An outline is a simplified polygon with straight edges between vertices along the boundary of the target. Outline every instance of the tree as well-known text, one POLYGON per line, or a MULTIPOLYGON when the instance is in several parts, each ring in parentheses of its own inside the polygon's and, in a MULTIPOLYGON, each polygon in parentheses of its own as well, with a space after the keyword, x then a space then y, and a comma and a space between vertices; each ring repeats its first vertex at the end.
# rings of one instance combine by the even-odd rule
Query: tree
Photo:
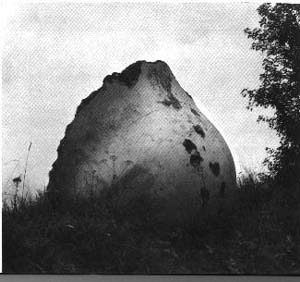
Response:
POLYGON ((270 117, 260 115, 257 120, 267 122, 270 127, 275 130, 280 138, 280 146, 276 149, 267 148, 268 156, 265 161, 273 177, 286 186, 300 189, 300 4, 262 4, 257 10, 260 16, 259 27, 252 29, 247 28, 244 30, 248 37, 253 40, 251 48, 263 53, 263 67, 264 71, 260 76, 260 86, 256 89, 250 90, 245 88, 242 92, 243 97, 248 97, 249 101, 248 108, 251 110, 255 107, 273 108, 275 114, 270 117))

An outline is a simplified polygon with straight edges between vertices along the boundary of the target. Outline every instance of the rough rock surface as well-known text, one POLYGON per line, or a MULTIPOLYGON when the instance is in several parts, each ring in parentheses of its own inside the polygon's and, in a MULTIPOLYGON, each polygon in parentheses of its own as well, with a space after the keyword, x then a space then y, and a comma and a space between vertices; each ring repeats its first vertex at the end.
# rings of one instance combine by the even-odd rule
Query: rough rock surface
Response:
POLYGON ((155 199, 163 200, 166 208, 174 218, 183 215, 185 209, 195 210, 210 206, 217 209, 230 199, 231 193, 236 187, 235 182, 236 178, 233 158, 227 145, 218 131, 196 106, 191 96, 181 88, 167 64, 161 61, 151 63, 143 61, 139 61, 127 67, 122 73, 114 73, 104 78, 102 87, 83 100, 78 108, 73 122, 67 126, 66 133, 58 148, 58 157, 51 170, 48 191, 66 198, 76 196, 85 197, 91 194, 95 195, 103 189, 109 188, 118 184, 123 191, 122 198, 124 205, 138 194, 145 193, 155 199))

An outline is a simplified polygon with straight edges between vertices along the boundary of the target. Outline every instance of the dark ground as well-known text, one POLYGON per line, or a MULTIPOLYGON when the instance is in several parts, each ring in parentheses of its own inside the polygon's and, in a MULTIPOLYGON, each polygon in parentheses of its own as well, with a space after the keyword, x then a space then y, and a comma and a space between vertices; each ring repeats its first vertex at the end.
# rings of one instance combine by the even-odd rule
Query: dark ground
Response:
POLYGON ((241 185, 241 189, 237 194, 237 204, 230 213, 203 219, 195 217, 185 224, 169 226, 153 221, 151 203, 140 197, 130 209, 133 213, 115 211, 102 200, 84 201, 74 203, 61 209, 53 209, 42 193, 36 200, 28 200, 14 208, 4 205, 3 212, 3 273, 87 273, 128 274, 288 274, 300 275, 300 211, 298 202, 278 188, 270 188, 255 182, 251 177, 241 185), (143 220, 137 219, 136 214, 143 220))

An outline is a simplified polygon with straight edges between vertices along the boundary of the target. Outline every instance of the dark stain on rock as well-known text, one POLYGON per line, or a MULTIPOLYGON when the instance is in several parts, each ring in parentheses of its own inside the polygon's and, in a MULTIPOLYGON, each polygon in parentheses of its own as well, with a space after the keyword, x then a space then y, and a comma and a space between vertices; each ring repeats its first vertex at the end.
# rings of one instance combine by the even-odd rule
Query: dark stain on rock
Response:
MULTIPOLYGON (((105 89, 105 83, 111 83, 115 80, 125 84, 129 88, 135 85, 135 84, 138 80, 139 76, 141 72, 142 61, 138 61, 129 66, 120 73, 115 72, 110 75, 106 76, 103 81, 103 89, 105 89)), ((101 88, 93 92, 86 98, 82 100, 76 111, 75 118, 78 113, 94 99, 99 93, 101 88)))
POLYGON ((206 151, 206 150, 205 146, 202 146, 203 150, 206 151))
POLYGON ((138 80, 139 76, 141 72, 142 61, 138 61, 129 66, 124 70, 120 73, 115 72, 111 75, 106 76, 104 79, 103 83, 108 82, 108 83, 112 83, 115 80, 125 84, 126 86, 130 88, 135 85, 135 84, 138 80))
POLYGON ((197 152, 197 148, 196 146, 191 140, 187 139, 185 139, 183 143, 183 145, 188 153, 190 154, 193 150, 196 150, 197 152))
POLYGON ((210 196, 209 190, 204 187, 202 187, 200 191, 200 193, 202 201, 202 207, 205 207, 208 203, 210 196))
POLYGON ((199 167, 203 159, 198 151, 196 146, 191 140, 187 139, 185 139, 183 143, 183 145, 188 153, 191 154, 190 159, 190 164, 194 167, 199 167))
POLYGON ((104 84, 107 83, 113 83, 114 80, 118 80, 118 78, 120 74, 121 73, 114 72, 110 75, 108 75, 104 78, 103 82, 104 84))
POLYGON ((133 168, 126 172, 126 173, 122 178, 122 184, 125 186, 129 186, 129 185, 133 179, 137 177, 142 174, 147 173, 147 170, 141 166, 135 165, 133 168))
POLYGON ((161 103, 166 106, 168 107, 171 106, 176 109, 178 110, 182 108, 181 104, 177 98, 173 95, 170 96, 169 95, 167 99, 166 97, 163 101, 159 101, 159 103, 161 103))
POLYGON ((191 108, 191 112, 195 115, 200 117, 200 115, 195 109, 191 108))
POLYGON ((153 185, 155 181, 155 179, 154 175, 149 172, 149 170, 139 165, 135 165, 135 166, 128 170, 122 178, 121 176, 120 182, 125 189, 140 189, 140 193, 141 191, 142 190, 146 190, 150 189, 153 185))
POLYGON ((193 151, 190 157, 190 162, 193 167, 199 167, 201 163, 203 160, 203 159, 198 151, 193 151))
POLYGON ((225 182, 222 182, 220 188, 220 196, 221 198, 225 198, 225 194, 226 184, 225 182))
POLYGON ((196 133, 197 133, 203 138, 205 138, 205 133, 202 127, 200 127, 202 126, 198 124, 198 125, 193 126, 194 129, 196 133))
POLYGON ((161 61, 158 61, 150 65, 150 67, 148 71, 148 77, 151 79, 155 80, 156 83, 162 86, 162 87, 166 92, 171 93, 172 81, 172 77, 171 72, 167 64, 161 61))
POLYGON ((209 166, 212 172, 215 176, 218 176, 220 173, 220 166, 218 162, 212 163, 210 161, 209 166))
POLYGON ((167 93, 167 98, 164 99, 164 101, 160 102, 166 106, 171 106, 175 109, 178 110, 182 108, 181 104, 177 98, 176 98, 172 92, 172 74, 167 64, 161 61, 158 61, 151 65, 151 66, 148 71, 148 76, 152 81, 154 80, 156 84, 161 86, 167 93))

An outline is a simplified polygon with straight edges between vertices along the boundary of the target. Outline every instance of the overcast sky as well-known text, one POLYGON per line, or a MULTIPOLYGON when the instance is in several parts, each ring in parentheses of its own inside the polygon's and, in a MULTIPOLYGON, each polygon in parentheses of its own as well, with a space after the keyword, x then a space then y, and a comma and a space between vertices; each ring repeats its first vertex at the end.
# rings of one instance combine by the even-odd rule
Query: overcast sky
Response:
POLYGON ((246 87, 257 87, 261 68, 262 58, 260 54, 250 49, 251 42, 243 32, 244 28, 257 26, 259 20, 256 10, 258 4, 207 4, 154 4, 77 4, 49 3, 47 4, 25 4, 8 9, 9 16, 6 24, 2 60, 2 72, 3 180, 5 186, 9 177, 15 176, 22 172, 29 142, 33 142, 28 165, 28 185, 39 188, 48 182, 48 173, 57 156, 56 149, 64 135, 65 128, 74 118, 75 111, 81 100, 100 87, 105 76, 115 71, 120 72, 128 65, 138 60, 156 61, 163 60, 169 65, 179 83, 194 99, 199 108, 219 129, 232 150, 238 171, 240 166, 260 170, 265 154, 265 147, 277 147, 278 137, 264 124, 259 124, 255 121, 262 110, 251 112, 246 109, 247 101, 240 93, 246 87))

